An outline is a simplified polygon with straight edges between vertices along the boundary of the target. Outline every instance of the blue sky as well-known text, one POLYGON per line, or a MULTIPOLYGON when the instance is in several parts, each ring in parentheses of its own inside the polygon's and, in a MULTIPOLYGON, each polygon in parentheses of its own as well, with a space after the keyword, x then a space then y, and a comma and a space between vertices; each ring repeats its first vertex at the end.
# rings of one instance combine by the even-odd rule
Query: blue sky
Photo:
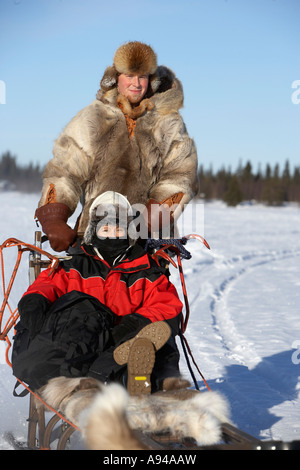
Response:
POLYGON ((291 85, 300 79, 300 0, 113 0, 0 0, 0 155, 9 149, 15 155, 19 164, 38 163, 43 166, 51 158, 53 142, 72 117, 95 98, 104 69, 111 64, 116 48, 128 40, 139 40, 150 44, 157 53, 158 62, 172 68, 184 85, 185 103, 182 113, 189 132, 197 144, 199 163, 217 169, 223 166, 235 169, 241 163, 251 162, 255 171, 259 164, 264 171, 266 163, 283 165, 288 158, 292 167, 300 164, 300 102, 300 93, 291 85))

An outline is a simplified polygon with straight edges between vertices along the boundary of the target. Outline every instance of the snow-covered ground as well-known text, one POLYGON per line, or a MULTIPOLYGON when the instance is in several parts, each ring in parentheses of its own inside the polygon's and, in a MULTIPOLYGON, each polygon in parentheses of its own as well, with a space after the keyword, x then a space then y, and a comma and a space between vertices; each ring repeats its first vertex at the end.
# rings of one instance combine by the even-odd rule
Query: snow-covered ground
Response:
MULTIPOLYGON (((273 208, 257 205, 243 205, 230 209, 220 202, 204 204, 200 203, 188 205, 180 225, 181 234, 198 233, 205 236, 211 247, 210 252, 198 241, 190 241, 186 247, 192 254, 192 259, 183 261, 183 265, 191 312, 186 336, 196 361, 211 389, 223 393, 230 402, 234 425, 259 438, 291 441, 300 438, 300 208, 296 206, 273 208)), ((20 440, 27 440, 28 398, 15 398, 12 394, 15 380, 4 360, 4 342, 0 343, 0 449, 10 449, 3 436, 9 430, 20 440)), ((39 196, 14 193, 0 193, 0 242, 13 237, 32 243, 36 227, 33 217, 39 196)), ((25 253, 11 297, 11 303, 14 307, 28 286, 28 255, 25 253)), ((9 278, 16 254, 15 247, 5 250, 6 281, 9 278)), ((177 271, 172 267, 172 279, 181 294, 181 287, 177 271)), ((183 374, 189 377, 189 372, 183 356, 181 366, 183 374)), ((195 371, 201 389, 206 389, 202 380, 195 371)))

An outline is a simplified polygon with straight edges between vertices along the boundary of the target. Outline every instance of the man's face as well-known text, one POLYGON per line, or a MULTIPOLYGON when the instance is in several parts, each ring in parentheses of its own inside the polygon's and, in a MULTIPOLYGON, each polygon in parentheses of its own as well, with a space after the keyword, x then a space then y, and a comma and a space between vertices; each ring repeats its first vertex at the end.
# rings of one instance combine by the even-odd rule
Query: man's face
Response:
POLYGON ((126 97, 130 103, 134 104, 138 104, 143 98, 146 92, 148 87, 149 79, 148 75, 121 74, 120 73, 118 80, 118 87, 119 93, 126 97))

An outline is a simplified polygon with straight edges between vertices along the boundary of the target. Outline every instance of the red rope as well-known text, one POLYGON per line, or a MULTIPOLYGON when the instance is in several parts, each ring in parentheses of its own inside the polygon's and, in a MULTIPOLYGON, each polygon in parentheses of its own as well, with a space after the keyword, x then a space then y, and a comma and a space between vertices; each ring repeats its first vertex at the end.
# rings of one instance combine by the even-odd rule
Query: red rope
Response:
POLYGON ((10 305, 8 301, 16 276, 21 260, 23 253, 29 251, 36 251, 48 257, 52 262, 52 270, 54 270, 59 261, 57 257, 34 245, 26 243, 14 238, 10 238, 3 243, 0 247, 1 263, 2 285, 4 298, 2 304, 0 311, 0 340, 6 340, 8 334, 11 329, 16 323, 19 316, 17 309, 13 310, 10 305), (5 278, 4 261, 3 252, 4 248, 13 247, 18 247, 18 252, 17 259, 10 279, 7 288, 5 286, 5 278), (8 308, 10 312, 10 316, 2 332, 2 322, 4 313, 6 308, 8 308))
MULTIPOLYGON (((176 252, 179 272, 184 300, 186 314, 184 319, 182 314, 181 323, 181 331, 184 342, 190 356, 197 370, 204 382, 208 390, 211 391, 210 387, 209 387, 205 378, 199 368, 194 358, 190 347, 187 340, 184 335, 185 330, 186 331, 190 315, 190 310, 187 291, 185 281, 180 253, 179 249, 175 245, 167 244, 162 247, 154 253, 153 258, 157 260, 159 256, 160 257, 164 258, 177 268, 175 261, 163 250, 167 250, 170 248, 176 252)), ((190 235, 186 238, 190 239, 192 238, 199 239, 203 242, 208 249, 210 248, 206 241, 202 237, 195 235, 190 235)))

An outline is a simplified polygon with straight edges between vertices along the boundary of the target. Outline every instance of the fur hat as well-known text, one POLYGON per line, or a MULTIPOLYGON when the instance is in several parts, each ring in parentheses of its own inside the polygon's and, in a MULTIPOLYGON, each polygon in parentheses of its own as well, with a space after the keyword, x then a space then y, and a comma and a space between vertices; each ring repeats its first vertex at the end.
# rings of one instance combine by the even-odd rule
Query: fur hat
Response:
POLYGON ((113 64, 112 66, 107 67, 100 83, 101 89, 104 92, 117 86, 118 74, 124 73, 154 76, 157 69, 157 58, 155 53, 150 46, 137 41, 135 41, 126 43, 119 47, 115 53, 113 64))
POLYGON ((90 208, 89 213, 90 216, 88 225, 85 231, 83 240, 85 244, 91 244, 94 235, 99 229, 101 225, 117 225, 126 228, 126 236, 128 236, 132 245, 135 240, 133 230, 128 231, 128 227, 133 218, 133 213, 132 208, 126 197, 114 191, 107 191, 98 196, 93 202, 90 208))
POLYGON ((151 75, 155 73, 157 66, 157 60, 156 55, 153 50, 150 46, 140 42, 136 41, 126 43, 118 48, 115 54, 114 59, 114 66, 117 72, 121 74, 130 74, 130 73, 142 75, 151 75))

